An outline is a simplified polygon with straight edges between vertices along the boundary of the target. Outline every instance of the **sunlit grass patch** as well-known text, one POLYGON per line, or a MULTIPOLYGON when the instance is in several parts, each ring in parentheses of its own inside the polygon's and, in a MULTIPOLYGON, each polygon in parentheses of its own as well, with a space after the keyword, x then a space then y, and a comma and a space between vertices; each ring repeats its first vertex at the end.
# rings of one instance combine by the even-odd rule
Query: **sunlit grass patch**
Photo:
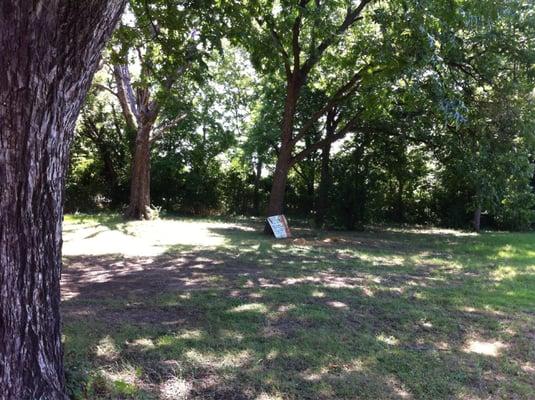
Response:
POLYGON ((467 352, 479 354, 487 356, 497 357, 503 349, 507 347, 507 345, 499 341, 489 341, 471 340, 464 346, 463 350, 467 352))
POLYGON ((267 308, 264 304, 258 303, 249 303, 247 304, 243 304, 233 308, 232 309, 228 311, 234 313, 249 312, 261 313, 263 314, 267 312, 267 308))

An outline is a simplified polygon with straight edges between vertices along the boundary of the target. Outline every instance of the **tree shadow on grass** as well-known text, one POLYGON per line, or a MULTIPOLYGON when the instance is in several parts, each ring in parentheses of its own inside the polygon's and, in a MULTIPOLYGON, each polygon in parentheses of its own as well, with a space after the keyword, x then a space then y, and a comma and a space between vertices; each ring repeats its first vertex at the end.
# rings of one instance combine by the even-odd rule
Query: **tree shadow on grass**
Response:
MULTIPOLYGON (((214 233, 225 237, 225 245, 217 248, 175 247, 158 257, 124 258, 116 255, 67 258, 63 275, 65 348, 70 388, 82 398, 254 399, 281 398, 307 399, 502 398, 528 398, 533 391, 534 318, 519 301, 503 301, 502 308, 491 299, 505 298, 518 277, 494 283, 494 298, 480 293, 490 282, 479 274, 465 275, 463 268, 449 269, 449 264, 433 264, 437 254, 446 250, 422 243, 405 246, 405 236, 376 237, 384 246, 374 246, 373 235, 329 235, 305 242, 296 240, 279 242, 248 230, 218 228, 214 233)), ((450 248, 452 264, 460 257, 450 248)), ((484 255, 476 261, 482 264, 489 262, 484 255)), ((526 281, 533 290, 533 280, 526 281)))

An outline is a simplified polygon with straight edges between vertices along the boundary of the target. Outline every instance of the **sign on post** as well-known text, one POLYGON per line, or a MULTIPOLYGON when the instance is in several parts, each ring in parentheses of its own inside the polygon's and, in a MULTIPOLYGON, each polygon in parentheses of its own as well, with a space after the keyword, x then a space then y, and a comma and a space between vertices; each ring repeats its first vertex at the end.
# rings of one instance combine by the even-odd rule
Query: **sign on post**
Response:
POLYGON ((291 237, 291 233, 286 219, 284 215, 278 215, 272 216, 267 218, 269 224, 275 237, 278 239, 291 237))

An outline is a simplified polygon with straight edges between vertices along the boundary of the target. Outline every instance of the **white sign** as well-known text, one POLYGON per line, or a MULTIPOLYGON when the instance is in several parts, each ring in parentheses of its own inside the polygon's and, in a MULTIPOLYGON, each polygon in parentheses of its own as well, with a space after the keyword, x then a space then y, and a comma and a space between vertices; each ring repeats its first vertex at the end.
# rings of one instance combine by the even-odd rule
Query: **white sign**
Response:
POLYGON ((291 237, 291 233, 286 219, 284 215, 278 215, 272 216, 267 218, 269 224, 273 232, 274 236, 278 239, 283 238, 287 238, 291 237))

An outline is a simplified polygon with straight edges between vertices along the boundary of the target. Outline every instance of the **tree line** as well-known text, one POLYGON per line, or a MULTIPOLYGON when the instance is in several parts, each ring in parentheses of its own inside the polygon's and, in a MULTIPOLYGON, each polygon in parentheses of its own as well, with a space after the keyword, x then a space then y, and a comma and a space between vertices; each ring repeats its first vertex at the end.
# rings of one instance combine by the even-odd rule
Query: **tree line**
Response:
POLYGON ((533 220, 533 27, 532 7, 529 2, 423 1, 334 1, 250 2, 236 7, 237 2, 194 2, 187 8, 167 1, 131 1, 108 47, 79 122, 67 188, 68 211, 121 210, 130 218, 151 218, 157 210, 195 215, 216 213, 265 215, 288 214, 308 218, 320 226, 354 229, 370 222, 403 222, 479 228, 482 214, 485 223, 498 228, 527 229, 533 220))

